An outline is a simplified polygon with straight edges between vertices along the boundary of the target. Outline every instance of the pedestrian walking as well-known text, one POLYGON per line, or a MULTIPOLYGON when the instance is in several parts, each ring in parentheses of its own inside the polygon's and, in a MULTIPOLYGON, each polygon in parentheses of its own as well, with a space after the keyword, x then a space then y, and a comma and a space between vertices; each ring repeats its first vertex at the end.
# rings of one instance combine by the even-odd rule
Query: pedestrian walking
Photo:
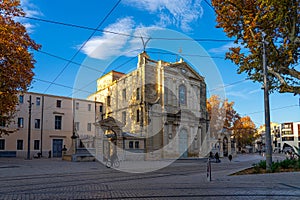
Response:
POLYGON ((219 163, 220 161, 218 152, 216 152, 215 155, 216 163, 219 163))
POLYGON ((232 157, 231 153, 228 157, 228 158, 231 163, 232 157))

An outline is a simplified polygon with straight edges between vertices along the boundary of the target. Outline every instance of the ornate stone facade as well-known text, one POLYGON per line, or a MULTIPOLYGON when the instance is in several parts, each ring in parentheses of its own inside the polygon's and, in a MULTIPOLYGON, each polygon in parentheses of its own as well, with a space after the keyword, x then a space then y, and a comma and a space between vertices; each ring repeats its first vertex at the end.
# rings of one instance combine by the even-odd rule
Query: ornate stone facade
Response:
POLYGON ((111 117, 123 123, 122 131, 118 133, 121 138, 123 133, 129 133, 132 137, 123 143, 123 149, 140 150, 145 154, 144 159, 151 159, 187 157, 198 156, 203 140, 207 131, 206 90, 206 86, 204 78, 200 75, 185 62, 182 59, 178 62, 173 63, 151 60, 147 54, 144 52, 138 55, 137 69, 128 74, 112 71, 98 79, 97 84, 97 92, 91 95, 88 99, 100 101, 104 103, 104 118, 111 117), (130 145, 135 141, 134 146, 130 145))

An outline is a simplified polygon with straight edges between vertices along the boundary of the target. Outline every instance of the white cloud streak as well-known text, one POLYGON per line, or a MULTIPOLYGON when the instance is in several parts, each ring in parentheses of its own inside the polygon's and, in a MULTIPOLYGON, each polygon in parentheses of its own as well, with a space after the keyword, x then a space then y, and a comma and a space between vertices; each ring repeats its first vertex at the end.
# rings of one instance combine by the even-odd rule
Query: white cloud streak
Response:
MULTIPOLYGON (((21 6, 27 17, 36 17, 43 16, 43 14, 39 9, 37 6, 30 2, 30 0, 21 0, 21 6)), ((34 31, 35 25, 27 22, 27 20, 21 19, 20 22, 25 26, 27 31, 30 33, 34 31)))
MULTIPOLYGON (((106 59, 112 56, 116 55, 121 54, 121 50, 127 42, 129 38, 128 36, 109 34, 111 33, 105 33, 101 36, 94 37, 86 43, 82 50, 82 51, 90 57, 100 59, 106 59)), ((127 34, 131 34, 132 30, 134 26, 134 22, 132 18, 130 17, 125 17, 127 18, 120 19, 115 23, 105 28, 105 31, 121 32, 127 34)))
POLYGON ((138 9, 147 11, 151 14, 158 16, 159 18, 157 25, 162 26, 175 25, 180 28, 184 31, 191 31, 190 23, 194 22, 201 18, 203 14, 203 9, 201 5, 201 0, 125 0, 124 3, 125 4, 132 7, 138 8, 138 9))
POLYGON ((238 46, 239 45, 232 43, 234 42, 229 42, 231 43, 228 43, 224 45, 217 48, 213 48, 209 50, 207 50, 211 53, 221 54, 222 52, 222 54, 228 51, 229 49, 229 48, 238 46))
MULTIPOLYGON (((128 56, 134 56, 138 54, 143 48, 143 46, 141 38, 134 38, 129 36, 119 35, 104 32, 102 36, 97 36, 88 41, 82 49, 83 53, 89 56, 89 57, 104 60, 110 57, 123 55, 128 56)), ((124 17, 126 18, 119 19, 114 23, 105 28, 106 31, 119 32, 130 35, 141 36, 145 38, 149 37, 149 32, 160 28, 155 26, 146 27, 141 25, 137 26, 132 18, 133 17, 124 17)))

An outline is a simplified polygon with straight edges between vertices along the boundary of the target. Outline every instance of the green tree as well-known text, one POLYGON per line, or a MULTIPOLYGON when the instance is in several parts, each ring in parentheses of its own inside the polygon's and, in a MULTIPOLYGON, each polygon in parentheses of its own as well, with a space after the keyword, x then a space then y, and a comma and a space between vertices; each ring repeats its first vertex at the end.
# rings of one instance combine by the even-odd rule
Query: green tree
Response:
POLYGON ((234 62, 238 67, 238 73, 247 73, 248 77, 254 81, 263 82, 262 53, 262 38, 264 37, 267 44, 267 63, 269 76, 268 83, 269 81, 271 91, 277 90, 283 93, 289 93, 300 94, 300 73, 296 66, 299 64, 299 54, 300 36, 299 32, 300 18, 300 0, 212 0, 212 4, 217 14, 217 27, 222 28, 229 38, 233 37, 237 46, 230 48, 228 53, 226 54, 226 58, 234 62))
MULTIPOLYGON (((1 126, 8 125, 14 116, 16 105, 18 103, 17 94, 26 91, 30 85, 34 74, 32 70, 35 62, 33 58, 33 54, 29 50, 37 50, 41 47, 33 41, 28 34, 25 27, 14 19, 18 17, 26 15, 21 8, 19 0, 2 0, 0 3, 0 64, 1 68, 0 75, 0 118, 1 126)), ((0 135, 7 134, 10 132, 5 128, 0 128, 0 135)))

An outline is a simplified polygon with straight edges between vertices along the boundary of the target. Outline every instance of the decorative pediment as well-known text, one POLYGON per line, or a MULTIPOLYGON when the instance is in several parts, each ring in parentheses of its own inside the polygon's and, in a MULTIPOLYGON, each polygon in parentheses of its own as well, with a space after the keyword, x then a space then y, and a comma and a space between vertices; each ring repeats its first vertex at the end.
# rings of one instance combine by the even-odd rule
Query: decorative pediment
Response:
POLYGON ((168 67, 172 68, 172 69, 177 71, 175 72, 187 78, 188 79, 193 79, 201 81, 204 81, 204 77, 200 76, 194 69, 185 62, 181 61, 170 65, 168 67))

